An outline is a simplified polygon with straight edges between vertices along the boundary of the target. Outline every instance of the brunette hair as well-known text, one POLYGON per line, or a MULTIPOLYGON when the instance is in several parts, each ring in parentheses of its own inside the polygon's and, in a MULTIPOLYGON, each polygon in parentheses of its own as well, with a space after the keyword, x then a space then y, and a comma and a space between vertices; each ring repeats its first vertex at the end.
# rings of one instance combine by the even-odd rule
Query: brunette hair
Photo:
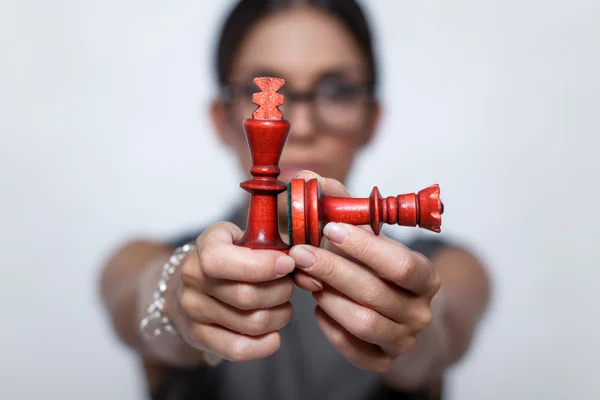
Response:
POLYGON ((260 19, 280 9, 298 4, 308 5, 324 11, 337 18, 346 28, 357 42, 367 61, 368 67, 368 83, 374 93, 377 82, 377 68, 375 60, 371 30, 363 11, 356 1, 350 0, 240 0, 235 5, 226 18, 221 30, 217 44, 216 55, 216 72, 219 85, 223 87, 227 85, 233 59, 244 36, 260 19))

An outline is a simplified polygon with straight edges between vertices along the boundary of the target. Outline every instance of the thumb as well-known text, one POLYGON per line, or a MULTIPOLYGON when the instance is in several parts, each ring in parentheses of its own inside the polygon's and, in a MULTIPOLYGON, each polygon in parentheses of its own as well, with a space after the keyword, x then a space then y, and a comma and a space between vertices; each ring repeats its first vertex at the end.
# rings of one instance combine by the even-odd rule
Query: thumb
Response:
POLYGON ((304 170, 299 172, 295 177, 299 179, 303 179, 307 181, 311 179, 317 179, 320 188, 323 194, 330 196, 339 197, 351 197, 351 195, 345 186, 340 182, 334 179, 330 178, 326 178, 319 175, 311 171, 307 170, 304 170))
MULTIPOLYGON (((340 182, 331 178, 325 178, 311 171, 303 170, 296 175, 296 178, 305 180, 305 181, 316 178, 323 194, 336 197, 352 197, 346 187, 340 182)), ((332 251, 336 246, 332 245, 325 237, 322 245, 329 250, 332 251)), ((369 232, 374 233, 369 225, 360 225, 360 227, 369 232)), ((339 255, 340 251, 333 251, 339 255)))

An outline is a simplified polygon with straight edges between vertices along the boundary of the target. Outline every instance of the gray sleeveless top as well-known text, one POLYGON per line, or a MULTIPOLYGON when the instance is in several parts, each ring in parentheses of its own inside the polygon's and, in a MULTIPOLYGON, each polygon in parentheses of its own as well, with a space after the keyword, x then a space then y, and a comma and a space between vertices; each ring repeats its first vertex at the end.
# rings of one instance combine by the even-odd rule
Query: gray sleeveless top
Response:
MULTIPOLYGON (((318 325, 314 317, 315 301, 309 292, 295 288, 291 301, 294 310, 292 320, 280 331, 282 339, 281 348, 268 358, 240 363, 223 362, 216 367, 172 368, 168 377, 156 391, 150 394, 153 400, 307 400, 366 400, 389 399, 416 400, 440 400, 439 393, 429 393, 425 390, 408 393, 395 391, 382 382, 377 374, 359 369, 347 361, 330 343, 318 325)), ((440 248, 446 244, 440 240, 420 239, 406 245, 430 257, 440 248)), ((170 242, 175 247, 195 240, 203 232, 200 230, 180 237, 170 242)), ((245 225, 245 216, 234 213, 225 219, 244 229, 245 225)))

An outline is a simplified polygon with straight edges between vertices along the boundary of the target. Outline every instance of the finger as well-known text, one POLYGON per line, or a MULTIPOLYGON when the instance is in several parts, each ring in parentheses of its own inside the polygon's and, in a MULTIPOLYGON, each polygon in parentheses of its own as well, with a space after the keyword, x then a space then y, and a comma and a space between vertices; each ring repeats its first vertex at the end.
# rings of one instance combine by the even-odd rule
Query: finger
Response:
MULTIPOLYGON (((343 184, 335 179, 323 177, 311 171, 307 170, 303 170, 297 174, 296 178, 303 179, 307 181, 311 179, 317 179, 321 192, 325 195, 330 196, 348 198, 346 197, 351 197, 351 194, 343 184)), ((372 228, 368 225, 360 225, 360 228, 372 233, 372 228)))
POLYGON ((378 345, 383 347, 386 346, 396 347, 398 339, 407 336, 407 330, 403 326, 385 317, 374 310, 359 304, 333 289, 328 287, 324 290, 313 294, 318 305, 332 318, 354 336, 366 342, 378 345))
POLYGON ((426 295, 433 296, 440 286, 440 279, 437 275, 430 261, 425 257, 413 251, 393 240, 383 236, 376 236, 352 225, 341 223, 328 223, 323 230, 323 234, 330 240, 332 244, 339 248, 346 254, 367 265, 385 278, 410 291, 417 295, 426 295))
POLYGON ((239 240, 243 237, 243 231, 236 225, 227 221, 216 223, 210 226, 200 235, 198 239, 203 238, 204 241, 208 240, 213 244, 218 242, 221 243, 230 244, 235 242, 239 240))
POLYGON ((242 310, 252 310, 274 307, 286 303, 291 297, 294 290, 294 283, 291 277, 285 277, 277 280, 260 283, 250 283, 208 278, 205 288, 205 293, 214 297, 219 300, 236 308, 242 310))
POLYGON ((327 237, 323 236, 319 247, 338 255, 346 258, 354 262, 359 263, 359 261, 354 259, 351 257, 347 255, 339 248, 333 244, 331 242, 327 237))
POLYGON ((201 248, 209 247, 217 245, 228 245, 233 243, 241 238, 243 233, 237 226, 229 222, 220 222, 212 225, 208 228, 196 239, 195 246, 195 251, 186 255, 182 261, 181 273, 182 279, 184 285, 194 287, 202 291, 204 290, 204 283, 206 277, 199 265, 199 253, 201 248))
POLYGON ((288 302, 272 308, 246 311, 237 309, 222 302, 212 297, 204 295, 196 291, 190 290, 184 292, 180 300, 182 308, 190 320, 197 323, 214 324, 220 325, 233 331, 243 334, 254 336, 258 336, 281 329, 290 321, 292 314, 292 310, 291 303, 288 302))
POLYGON ((243 362, 265 358, 273 354, 280 348, 281 342, 281 338, 279 332, 274 332, 259 336, 247 336, 236 333, 220 326, 203 324, 194 324, 192 327, 192 335, 194 346, 203 350, 212 352, 224 359, 234 362, 243 362))
POLYGON ((300 287, 308 291, 318 291, 323 289, 323 283, 320 281, 300 270, 296 270, 293 276, 294 282, 300 287))
POLYGON ((296 245, 290 251, 290 255, 296 260, 296 275, 300 271, 332 287, 357 302, 372 309, 397 322, 405 322, 408 317, 410 304, 414 297, 413 295, 404 291, 394 284, 381 278, 376 272, 343 257, 323 249, 307 245, 296 245))
POLYGON ((203 273, 212 278, 232 280, 246 282, 262 282, 277 279, 284 276, 293 271, 294 267, 294 262, 292 258, 276 250, 257 250, 232 244, 237 235, 233 224, 224 223, 219 225, 220 229, 213 227, 199 237, 196 244, 199 266, 203 273))
POLYGON ((391 368, 392 362, 392 358, 384 353, 380 348, 375 345, 362 341, 354 336, 328 315, 318 305, 315 312, 317 322, 331 344, 353 365, 364 370, 376 372, 386 372, 391 368))
POLYGON ((299 172, 295 178, 302 179, 306 181, 312 179, 317 179, 320 188, 322 193, 329 196, 344 197, 351 197, 350 193, 344 185, 340 182, 334 179, 330 178, 326 178, 319 175, 311 171, 305 170, 299 172))

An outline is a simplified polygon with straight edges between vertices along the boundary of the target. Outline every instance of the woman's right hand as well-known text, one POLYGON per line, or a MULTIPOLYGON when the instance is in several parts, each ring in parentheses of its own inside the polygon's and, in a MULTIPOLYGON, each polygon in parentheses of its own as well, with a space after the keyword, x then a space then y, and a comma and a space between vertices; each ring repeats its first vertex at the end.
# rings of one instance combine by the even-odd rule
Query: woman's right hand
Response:
POLYGON ((202 351, 214 353, 224 359, 236 362, 253 360, 267 357, 279 349, 281 341, 278 330, 282 328, 290 321, 292 314, 290 299, 295 288, 290 274, 295 266, 293 258, 274 250, 256 250, 232 244, 243 236, 243 232, 232 223, 222 222, 212 226, 197 238, 195 248, 185 259, 180 270, 181 283, 177 292, 178 316, 172 314, 172 321, 188 344, 202 351))

